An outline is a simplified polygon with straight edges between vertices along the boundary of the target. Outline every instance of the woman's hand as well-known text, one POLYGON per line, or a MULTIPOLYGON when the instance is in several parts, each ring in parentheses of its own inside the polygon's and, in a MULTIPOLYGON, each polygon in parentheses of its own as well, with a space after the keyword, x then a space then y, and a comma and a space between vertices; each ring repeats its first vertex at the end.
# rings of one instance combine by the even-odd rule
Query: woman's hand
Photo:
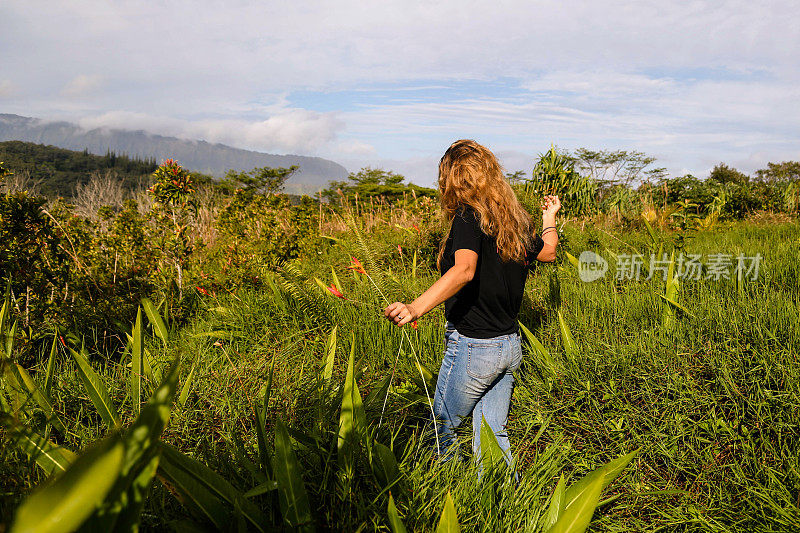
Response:
POLYGON ((543 215, 544 218, 550 218, 554 219, 561 207, 561 203, 559 197, 556 195, 549 195, 544 197, 542 205, 543 215))
POLYGON ((400 302, 396 302, 391 304, 384 309, 384 315, 386 319, 392 322, 396 325, 401 326, 419 319, 419 314, 411 304, 405 304, 400 302))

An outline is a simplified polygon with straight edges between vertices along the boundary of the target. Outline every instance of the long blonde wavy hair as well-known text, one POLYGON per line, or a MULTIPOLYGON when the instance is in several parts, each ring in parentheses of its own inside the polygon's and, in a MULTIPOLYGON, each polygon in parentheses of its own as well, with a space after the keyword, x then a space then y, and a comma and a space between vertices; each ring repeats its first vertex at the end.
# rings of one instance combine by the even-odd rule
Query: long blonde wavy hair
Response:
MULTIPOLYGON (((475 210, 483 232, 495 238, 499 256, 504 261, 524 262, 533 237, 533 225, 530 215, 523 209, 510 185, 503 175, 503 170, 494 154, 489 150, 473 140, 458 140, 451 145, 440 160, 438 184, 443 215, 447 225, 451 226, 453 218, 460 209, 469 206, 475 210)), ((447 237, 446 233, 440 246, 437 264, 441 262, 447 237)))

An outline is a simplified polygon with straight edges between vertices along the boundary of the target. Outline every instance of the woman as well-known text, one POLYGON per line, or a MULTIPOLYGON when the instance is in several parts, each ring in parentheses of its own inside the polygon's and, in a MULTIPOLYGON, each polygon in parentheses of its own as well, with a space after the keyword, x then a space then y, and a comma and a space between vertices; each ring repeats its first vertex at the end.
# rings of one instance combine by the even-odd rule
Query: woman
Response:
POLYGON ((471 413, 473 421, 473 449, 477 458, 479 453, 481 421, 486 419, 511 465, 511 455, 506 426, 515 373, 519 367, 522 355, 517 320, 529 267, 534 261, 551 262, 555 259, 558 240, 554 219, 561 206, 557 196, 546 196, 543 205, 543 228, 541 236, 536 236, 530 216, 521 206, 507 181, 495 156, 489 150, 472 140, 458 140, 449 147, 439 163, 439 188, 443 213, 450 224, 450 232, 439 249, 438 264, 442 277, 410 304, 395 302, 384 309, 385 318, 400 326, 416 320, 444 301, 447 323, 445 335, 446 348, 439 374, 432 407, 436 420, 437 448, 440 455, 448 458, 454 455, 455 429, 471 413))

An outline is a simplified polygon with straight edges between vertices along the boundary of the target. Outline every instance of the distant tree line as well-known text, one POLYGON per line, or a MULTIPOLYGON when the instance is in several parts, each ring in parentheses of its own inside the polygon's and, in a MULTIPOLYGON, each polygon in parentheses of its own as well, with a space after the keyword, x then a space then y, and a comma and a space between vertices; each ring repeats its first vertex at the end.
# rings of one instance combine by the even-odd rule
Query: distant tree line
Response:
POLYGON ((113 173, 126 189, 133 189, 154 172, 158 165, 154 158, 141 158, 118 154, 110 150, 103 156, 91 154, 87 151, 74 151, 45 145, 19 141, 0 142, 0 161, 4 162, 8 168, 14 169, 15 174, 25 176, 41 194, 50 197, 71 197, 74 193, 77 185, 87 183, 93 173, 113 173))

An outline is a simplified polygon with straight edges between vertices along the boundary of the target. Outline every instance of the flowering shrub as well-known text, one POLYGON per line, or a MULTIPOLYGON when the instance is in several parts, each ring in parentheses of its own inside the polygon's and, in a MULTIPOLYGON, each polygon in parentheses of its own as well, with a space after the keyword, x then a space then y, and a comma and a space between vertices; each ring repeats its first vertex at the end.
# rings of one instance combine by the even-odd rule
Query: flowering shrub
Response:
POLYGON ((191 195, 195 190, 190 174, 184 169, 173 159, 167 159, 159 166, 153 174, 155 182, 148 190, 155 198, 161 204, 177 206, 185 206, 189 201, 191 195))

